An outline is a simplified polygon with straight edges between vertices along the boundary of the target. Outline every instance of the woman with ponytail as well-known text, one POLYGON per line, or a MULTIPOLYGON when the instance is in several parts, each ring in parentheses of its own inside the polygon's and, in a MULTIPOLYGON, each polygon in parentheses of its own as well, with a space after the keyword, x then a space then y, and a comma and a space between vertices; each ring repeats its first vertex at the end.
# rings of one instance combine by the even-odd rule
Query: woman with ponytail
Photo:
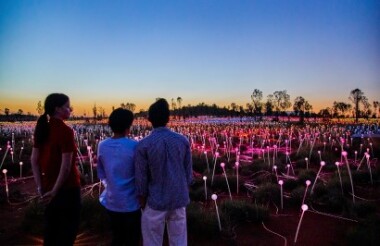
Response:
POLYGON ((77 234, 80 220, 81 199, 80 190, 80 178, 79 171, 76 164, 76 158, 77 150, 74 139, 74 133, 72 129, 63 122, 69 118, 72 111, 69 98, 66 94, 54 93, 47 96, 45 100, 44 107, 45 112, 38 119, 34 134, 34 144, 31 159, 33 173, 37 188, 38 193, 47 204, 45 211, 45 222, 44 245, 73 245, 77 234))

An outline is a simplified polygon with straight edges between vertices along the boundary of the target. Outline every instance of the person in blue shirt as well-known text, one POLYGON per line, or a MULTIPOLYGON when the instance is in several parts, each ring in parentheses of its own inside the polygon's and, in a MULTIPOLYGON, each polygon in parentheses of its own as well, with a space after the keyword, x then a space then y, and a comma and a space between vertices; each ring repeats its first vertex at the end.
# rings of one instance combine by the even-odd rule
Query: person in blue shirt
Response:
POLYGON ((126 137, 133 122, 133 112, 122 108, 118 108, 112 112, 109 118, 109 125, 113 132, 113 136, 102 141, 98 144, 97 161, 97 170, 98 176, 106 188, 100 196, 99 200, 106 209, 109 216, 113 238, 112 239, 112 245, 139 245, 141 237, 141 209, 136 195, 135 176, 134 159, 137 142, 126 137))
POLYGON ((166 224, 168 236, 170 246, 187 246, 186 206, 190 203, 189 192, 189 187, 192 181, 192 161, 189 141, 186 137, 170 130, 165 126, 169 121, 170 112, 168 102, 164 99, 159 99, 151 105, 148 111, 148 119, 151 123, 153 127, 151 134, 140 141, 136 149, 135 166, 135 177, 138 199, 143 210, 141 222, 143 241, 143 246, 162 246, 164 231, 166 224))

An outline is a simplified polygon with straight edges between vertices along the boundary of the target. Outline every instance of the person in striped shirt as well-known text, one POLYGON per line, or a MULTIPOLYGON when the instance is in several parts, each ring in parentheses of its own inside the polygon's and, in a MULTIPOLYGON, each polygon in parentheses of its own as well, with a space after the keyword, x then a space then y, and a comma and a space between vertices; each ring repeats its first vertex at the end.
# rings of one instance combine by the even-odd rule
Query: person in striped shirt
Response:
POLYGON ((135 174, 136 190, 140 205, 143 209, 141 222, 143 239, 144 246, 162 246, 165 224, 167 227, 168 238, 170 246, 187 246, 186 207, 190 203, 189 192, 189 187, 192 181, 192 163, 190 145, 188 139, 184 136, 173 131, 166 127, 170 117, 169 105, 165 99, 159 99, 151 105, 148 111, 148 119, 151 123, 153 127, 151 134, 140 141, 137 145, 135 159, 135 174))

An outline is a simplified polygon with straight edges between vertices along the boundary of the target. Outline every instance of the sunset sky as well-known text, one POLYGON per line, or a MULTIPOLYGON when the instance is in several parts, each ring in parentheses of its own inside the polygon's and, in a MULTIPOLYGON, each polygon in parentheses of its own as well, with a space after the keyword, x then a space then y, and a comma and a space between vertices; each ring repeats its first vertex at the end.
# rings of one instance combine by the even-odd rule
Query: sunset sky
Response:
POLYGON ((123 102, 136 103, 136 110, 145 109, 158 97, 164 97, 169 101, 173 98, 182 97, 182 105, 204 103, 225 106, 234 102, 241 105, 247 104, 254 89, 263 90, 264 98, 275 91, 287 90, 292 102, 298 96, 302 96, 312 104, 315 112, 326 107, 331 107, 334 101, 349 102, 348 97, 351 90, 359 87, 369 99, 370 103, 380 100, 380 0, 154 0, 116 1, 96 0, 55 1, 45 0, 0 0, 0 115, 6 107, 15 113, 18 109, 36 114, 37 102, 53 92, 63 92, 70 96, 75 115, 90 114, 94 104, 103 107, 108 114, 113 106, 117 107, 123 102))

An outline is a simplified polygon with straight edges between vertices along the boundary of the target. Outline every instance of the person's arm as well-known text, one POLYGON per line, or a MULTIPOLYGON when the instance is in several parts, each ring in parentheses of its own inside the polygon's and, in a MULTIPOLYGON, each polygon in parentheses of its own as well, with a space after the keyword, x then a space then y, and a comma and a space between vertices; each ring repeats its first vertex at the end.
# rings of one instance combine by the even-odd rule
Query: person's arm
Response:
POLYGON ((31 159, 31 163, 33 174, 37 189, 38 194, 41 196, 42 196, 41 179, 41 173, 40 168, 38 163, 39 153, 39 149, 37 148, 33 148, 32 150, 31 159))
POLYGON ((106 187, 106 176, 102 159, 101 152, 101 144, 98 145, 97 156, 97 175, 98 177, 102 182, 106 187))
POLYGON ((145 208, 146 204, 148 186, 147 182, 148 170, 148 162, 143 148, 139 148, 139 145, 136 149, 135 160, 134 158, 135 168, 135 176, 136 192, 139 203, 141 208, 145 208))
POLYGON ((190 187, 191 183, 192 185, 193 179, 192 160, 190 145, 189 143, 187 146, 186 144, 186 151, 185 155, 184 166, 186 174, 187 183, 190 187))
POLYGON ((70 153, 62 153, 62 160, 60 169, 58 177, 51 191, 48 192, 43 195, 43 197, 47 197, 49 196, 54 197, 67 179, 69 175, 71 169, 72 163, 73 152, 68 152, 70 153))

